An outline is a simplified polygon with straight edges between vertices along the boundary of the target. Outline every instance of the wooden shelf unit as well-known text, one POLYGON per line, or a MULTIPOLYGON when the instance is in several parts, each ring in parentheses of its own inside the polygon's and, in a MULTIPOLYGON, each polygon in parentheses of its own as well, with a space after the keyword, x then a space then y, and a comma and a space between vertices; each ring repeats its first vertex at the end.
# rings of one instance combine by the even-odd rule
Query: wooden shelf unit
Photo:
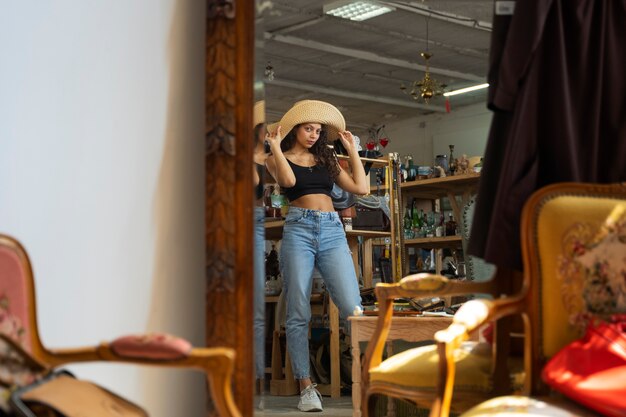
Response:
POLYGON ((458 236, 432 237, 419 238, 411 239, 404 239, 404 246, 427 246, 434 249, 448 248, 455 247, 460 248, 462 244, 462 239, 460 235, 458 236))
MULTIPOLYGON (((461 221, 463 207, 477 191, 480 175, 479 173, 465 174, 405 182, 399 186, 404 199, 401 203, 399 218, 404 219, 404 212, 408 198, 413 198, 436 201, 444 197, 448 197, 457 225, 461 221)), ((406 262, 406 255, 407 247, 423 247, 437 250, 436 267, 437 272, 442 269, 442 262, 441 249, 448 248, 458 249, 462 248, 462 238, 459 234, 455 236, 429 237, 410 239, 401 238, 402 244, 401 252, 403 274, 408 274, 408 262, 406 262)))

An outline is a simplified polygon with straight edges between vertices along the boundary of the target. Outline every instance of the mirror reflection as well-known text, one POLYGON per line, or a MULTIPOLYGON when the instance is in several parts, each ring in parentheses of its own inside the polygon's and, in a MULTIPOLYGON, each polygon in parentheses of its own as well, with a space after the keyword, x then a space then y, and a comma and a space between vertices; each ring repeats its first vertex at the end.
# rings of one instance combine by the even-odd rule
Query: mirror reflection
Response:
MULTIPOLYGON (((264 99, 265 117, 255 118, 255 179, 258 175, 256 219, 258 228, 255 237, 255 333, 257 384, 256 407, 269 415, 273 409, 316 410, 351 409, 360 407, 360 374, 353 372, 351 350, 360 346, 351 342, 351 322, 343 319, 362 308, 368 318, 377 319, 372 289, 378 282, 393 282, 412 272, 436 272, 455 278, 466 279, 462 215, 464 206, 475 191, 492 114, 486 108, 486 81, 493 1, 440 1, 368 2, 380 8, 364 16, 348 16, 338 7, 351 2, 297 1, 260 1, 257 28, 256 73, 265 86, 255 105, 255 114, 264 99), (427 195, 411 186, 420 180, 470 175, 467 187, 450 194, 438 189, 427 195), (303 226, 314 212, 338 228, 335 236, 316 235, 303 226), (325 249, 324 245, 336 239, 340 246, 325 249), (469 87, 469 91, 444 96, 469 87), (324 395, 324 401, 318 405, 318 395, 324 395)), ((420 300, 420 309, 449 308, 454 300, 420 300)))
POLYGON ((253 168, 252 172, 254 188, 254 226, 253 263, 254 267, 253 288, 253 324, 254 366, 255 382, 253 391, 257 397, 256 409, 264 409, 263 398, 265 390, 266 360, 266 310, 265 295, 266 282, 265 251, 266 246, 265 231, 265 225, 266 211, 264 198, 265 182, 265 165, 268 154, 265 141, 266 129, 266 107, 262 65, 264 52, 263 43, 263 23, 259 6, 257 10, 257 18, 255 24, 255 36, 254 95, 254 103, 252 111, 254 148, 253 155, 253 168))

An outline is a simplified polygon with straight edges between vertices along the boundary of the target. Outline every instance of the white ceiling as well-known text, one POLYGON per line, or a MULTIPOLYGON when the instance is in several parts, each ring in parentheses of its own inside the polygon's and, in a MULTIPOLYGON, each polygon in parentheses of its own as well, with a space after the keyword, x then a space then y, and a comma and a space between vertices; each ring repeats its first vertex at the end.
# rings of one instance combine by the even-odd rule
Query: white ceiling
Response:
MULTIPOLYGON (((333 103, 342 111, 351 129, 361 128, 430 113, 445 111, 444 98, 439 97, 426 104, 416 101, 400 90, 401 84, 409 84, 424 77, 424 61, 419 54, 426 49, 427 25, 428 21, 428 51, 434 55, 430 61, 431 76, 447 86, 447 91, 485 82, 487 73, 493 0, 436 0, 383 2, 395 7, 395 11, 361 22, 352 21, 323 14, 323 5, 330 1, 314 0, 273 0, 261 2, 257 23, 259 46, 257 53, 257 66, 261 71, 270 62, 276 76, 273 81, 265 80, 265 92, 268 121, 277 120, 296 100, 317 99, 333 103)), ((485 101, 486 90, 450 97, 452 109, 485 101)))

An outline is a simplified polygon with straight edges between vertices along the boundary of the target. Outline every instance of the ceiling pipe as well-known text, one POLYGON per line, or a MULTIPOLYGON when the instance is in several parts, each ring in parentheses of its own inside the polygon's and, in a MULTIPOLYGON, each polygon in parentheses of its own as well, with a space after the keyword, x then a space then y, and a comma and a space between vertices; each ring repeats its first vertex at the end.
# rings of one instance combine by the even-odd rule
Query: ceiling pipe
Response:
POLYGON ((491 23, 480 21, 463 16, 436 10, 414 4, 408 5, 403 3, 390 1, 381 1, 380 3, 406 11, 418 14, 438 20, 479 30, 490 32, 492 31, 492 27, 491 23))
POLYGON ((444 113, 446 112, 445 107, 419 103, 409 99, 405 100, 374 95, 364 93, 337 89, 337 88, 326 87, 314 84, 304 83, 299 81, 285 80, 279 80, 275 79, 272 81, 266 81, 267 84, 309 91, 341 97, 386 104, 398 106, 425 110, 444 113))
MULTIPOLYGON (((360 50, 325 44, 320 42, 310 40, 287 35, 273 34, 265 31, 265 39, 320 51, 341 55, 392 66, 425 72, 426 66, 411 62, 395 58, 380 55, 367 51, 360 50)), ((484 82, 485 78, 476 75, 464 73, 457 71, 433 67, 429 68, 430 73, 443 75, 455 79, 460 79, 478 82, 484 82)))

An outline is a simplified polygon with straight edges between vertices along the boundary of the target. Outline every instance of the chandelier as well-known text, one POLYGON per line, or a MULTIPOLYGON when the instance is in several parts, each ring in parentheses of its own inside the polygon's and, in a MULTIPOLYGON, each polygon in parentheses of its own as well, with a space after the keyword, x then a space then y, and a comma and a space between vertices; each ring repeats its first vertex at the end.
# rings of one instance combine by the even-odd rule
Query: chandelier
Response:
POLYGON ((268 61, 265 68, 264 73, 265 78, 269 81, 273 81, 275 77, 275 74, 273 66, 272 66, 270 61, 268 61))
POLYGON ((408 87, 402 84, 400 88, 403 92, 410 95, 414 99, 419 101, 420 100, 427 104, 429 103, 429 100, 437 96, 443 95, 446 85, 431 77, 430 72, 429 59, 434 55, 428 52, 428 17, 426 20, 426 51, 420 53, 420 55, 425 61, 426 70, 422 79, 417 81, 413 81, 408 87))

